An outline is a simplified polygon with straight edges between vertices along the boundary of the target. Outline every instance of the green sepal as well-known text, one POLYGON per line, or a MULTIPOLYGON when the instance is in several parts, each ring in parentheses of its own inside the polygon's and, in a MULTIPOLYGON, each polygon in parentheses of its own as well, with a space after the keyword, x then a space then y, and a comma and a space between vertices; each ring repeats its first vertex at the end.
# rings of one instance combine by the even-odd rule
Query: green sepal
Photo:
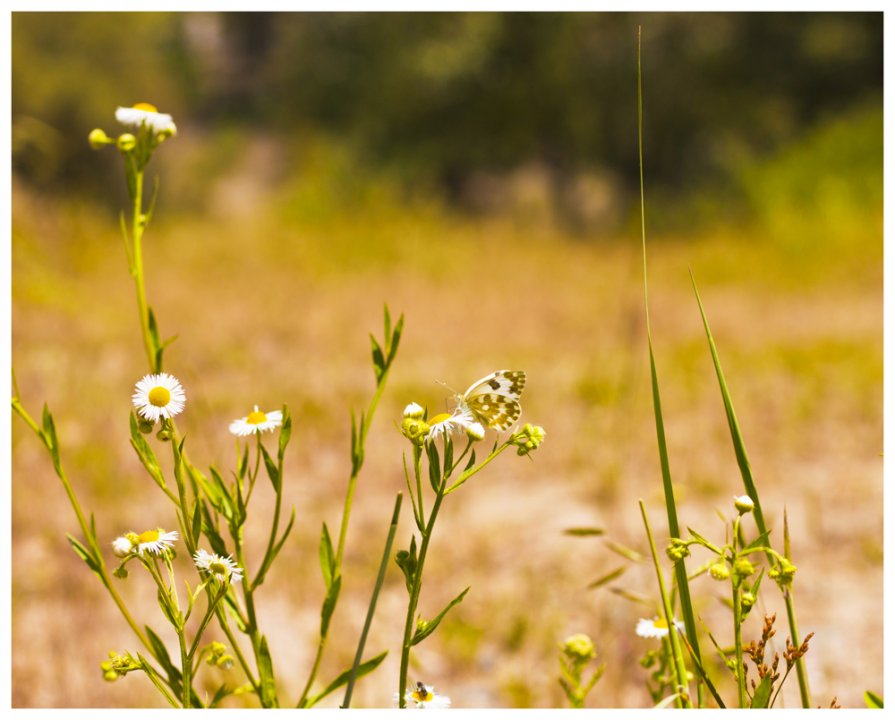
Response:
POLYGON ((328 591, 332 584, 334 575, 336 571, 336 565, 335 554, 331 539, 326 523, 323 522, 319 550, 319 557, 325 585, 328 591))
POLYGON ((771 675, 765 675, 761 680, 755 690, 750 704, 750 708, 757 709, 767 709, 769 704, 773 687, 771 675))
MULTIPOLYGON (((343 672, 322 691, 316 695, 308 699, 302 707, 307 708, 312 707, 327 696, 346 684, 350 680, 352 672, 350 668, 343 672)), ((355 678, 359 678, 372 672, 379 666, 387 655, 389 651, 385 651, 380 654, 358 665, 355 672, 355 678)))
POLYGON ((341 575, 337 575, 333 580, 327 591, 327 594, 321 609, 321 629, 320 633, 321 637, 325 637, 328 633, 329 624, 337 603, 341 587, 341 575))
POLYGON ((434 618, 426 623, 422 629, 418 629, 413 636, 410 643, 411 646, 416 645, 431 634, 437 627, 448 611, 463 600, 465 596, 471 587, 468 587, 455 598, 434 618))
POLYGON ((277 707, 278 703, 276 693, 276 685, 273 670, 273 666, 266 638, 263 634, 259 643, 258 656, 258 666, 261 694, 261 702, 263 707, 277 707))

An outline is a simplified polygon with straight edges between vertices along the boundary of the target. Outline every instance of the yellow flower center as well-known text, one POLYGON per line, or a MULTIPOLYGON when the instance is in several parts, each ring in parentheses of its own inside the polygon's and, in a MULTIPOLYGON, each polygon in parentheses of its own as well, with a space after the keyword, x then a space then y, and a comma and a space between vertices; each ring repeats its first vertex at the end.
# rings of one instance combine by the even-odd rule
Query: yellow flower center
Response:
POLYGON ((137 536, 138 543, 145 543, 154 542, 158 540, 160 536, 160 530, 156 529, 157 530, 148 530, 141 533, 137 536))
POLYGON ((440 423, 450 418, 452 416, 448 413, 441 413, 427 420, 427 424, 431 426, 435 424, 440 423))
POLYGON ((228 576, 228 567, 223 563, 219 561, 214 561, 209 564, 209 571, 213 574, 220 576, 228 576))
POLYGON ((267 417, 265 413, 258 410, 257 406, 255 406, 255 409, 250 413, 246 419, 247 424, 257 425, 263 423, 267 421, 267 417))
POLYGON ((153 105, 148 103, 141 102, 137 103, 133 106, 133 109, 141 110, 149 112, 157 113, 158 112, 157 108, 153 105))
POLYGON ((171 396, 170 392, 167 388, 160 386, 155 386, 148 394, 148 400, 153 406, 160 407, 165 407, 170 402, 171 396))
POLYGON ((433 699, 433 694, 426 689, 418 689, 412 692, 411 697, 417 702, 431 702, 433 699))
POLYGON ((668 629, 668 624, 664 618, 656 618, 653 622, 653 626, 658 629, 668 629))

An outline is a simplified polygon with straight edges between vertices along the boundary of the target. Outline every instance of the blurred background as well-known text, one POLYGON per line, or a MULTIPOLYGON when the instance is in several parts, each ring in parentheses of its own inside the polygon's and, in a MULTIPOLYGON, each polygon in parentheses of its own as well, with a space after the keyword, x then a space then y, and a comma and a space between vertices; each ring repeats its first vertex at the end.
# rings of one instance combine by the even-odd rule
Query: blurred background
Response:
MULTIPOLYGON (((45 400, 55 414, 69 477, 109 543, 124 530, 174 525, 176 519, 127 446, 132 386, 146 371, 117 214, 127 203, 121 158, 113 149, 93 153, 85 140, 95 126, 117 136, 114 108, 148 101, 174 116, 179 136, 160 147, 148 170, 161 178, 157 211, 144 241, 148 296, 164 336, 180 336, 166 353, 166 369, 184 382, 190 402, 181 422, 194 463, 230 470, 235 455, 226 424, 258 404, 269 410, 288 402, 297 422, 287 466, 288 501, 296 506, 298 525, 260 595, 260 621, 270 639, 282 694, 294 703, 311 666, 323 592, 315 548, 322 520, 337 527, 349 470, 349 410, 364 408, 373 386, 367 332, 380 332, 382 304, 406 315, 406 335, 373 428, 348 537, 345 583, 320 683, 340 673, 352 659, 396 492, 402 489, 400 412, 410 400, 441 409, 447 400, 438 379, 460 389, 498 367, 528 371, 522 419, 545 426, 548 438, 532 461, 506 456, 446 501, 433 543, 420 611, 431 616, 468 584, 472 591, 416 654, 411 674, 451 696, 456 707, 558 707, 558 645, 572 632, 588 632, 608 670, 588 702, 595 707, 639 707, 650 703, 638 660, 653 644, 634 635, 636 620, 654 614, 655 580, 643 562, 606 587, 587 589, 589 583, 625 563, 606 541, 647 552, 636 499, 645 499, 658 537, 667 539, 646 355, 639 225, 636 81, 638 24, 643 26, 644 145, 652 328, 681 523, 719 541, 742 488, 688 272, 695 275, 715 335, 764 508, 778 544, 786 507, 797 567, 795 594, 802 633, 816 632, 807 659, 815 705, 861 705, 864 690, 882 691, 882 563, 883 211, 882 14, 174 13, 18 13, 12 15, 12 358, 24 405, 35 415, 45 400), (563 533, 570 526, 600 526, 604 537, 576 538, 563 533)), ((22 707, 157 706, 161 701, 145 677, 104 684, 98 665, 110 650, 139 649, 123 620, 64 538, 77 525, 50 463, 22 423, 13 421, 13 705, 22 707)), ((395 691, 406 595, 399 571, 391 568, 367 648, 390 651, 382 668, 357 686, 355 705, 388 707, 395 691)), ((722 645, 733 640, 722 587, 704 577, 693 582, 697 611, 722 645)), ((133 572, 121 591, 144 623, 163 624, 148 578, 133 572)), ((778 612, 778 650, 786 634, 780 594, 769 583, 744 638, 757 638, 763 612, 778 612)), ((272 499, 260 493, 247 537, 261 553, 272 499)), ((397 546, 410 542, 406 506, 397 546)), ((794 678, 782 702, 799 705, 794 678)), ((213 690, 220 679, 209 668, 201 681, 213 690)))

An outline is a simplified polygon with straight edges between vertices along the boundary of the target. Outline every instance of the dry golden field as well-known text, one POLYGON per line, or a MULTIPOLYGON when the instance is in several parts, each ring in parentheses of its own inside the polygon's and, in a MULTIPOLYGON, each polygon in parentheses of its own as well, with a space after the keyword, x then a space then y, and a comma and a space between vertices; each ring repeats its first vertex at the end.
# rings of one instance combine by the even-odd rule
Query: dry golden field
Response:
MULTIPOLYGON (((572 239, 535 218, 459 219, 434 205, 403 208, 394 199, 330 219, 308 218, 250 175, 207 186, 208 206, 189 218, 166 213, 164 196, 145 240, 147 292, 164 336, 180 336, 166 353, 166 368, 183 382, 190 400, 179 424, 194 464, 231 470, 235 444, 226 426, 256 403, 267 409, 288 403, 296 423, 286 462, 286 500, 297 509, 297 526, 259 595, 259 620, 270 641, 283 698, 296 701, 312 661, 323 591, 316 553, 321 521, 337 528, 348 474, 349 410, 364 408, 373 387, 368 332, 380 333, 383 302, 406 317, 405 336, 369 438, 348 537, 343 591, 319 682, 349 666, 373 584, 395 494, 404 488, 401 457, 408 445, 396 427, 409 401, 439 408, 448 400, 439 380, 459 389, 498 367, 527 370, 522 419, 544 426, 548 439, 530 461, 508 453, 446 500, 431 551, 420 610, 431 616, 468 584, 472 591, 414 656, 411 674, 451 696, 455 707, 559 707, 557 647, 572 632, 591 635, 607 672, 589 699, 590 707, 641 707, 650 703, 638 660, 652 644, 634 634, 635 623, 655 610, 588 583, 625 563, 605 540, 648 552, 636 500, 643 497, 661 545, 668 539, 649 385, 639 233, 572 239), (572 526, 601 526, 605 538, 575 538, 562 532, 572 526)), ((795 597, 802 633, 815 632, 807 659, 815 705, 861 706, 864 690, 882 691, 883 568, 882 455, 883 320, 881 216, 872 215, 851 226, 838 248, 783 249, 746 224, 670 236, 659 228, 648 231, 651 322, 681 523, 723 542, 724 522, 742 488, 688 271, 694 272, 715 335, 769 525, 781 544, 784 507, 788 513, 796 566, 795 597)), ((146 372, 130 279, 114 214, 87 206, 51 200, 14 187, 12 357, 23 403, 35 415, 45 400, 55 415, 64 461, 84 507, 95 512, 100 537, 109 541, 130 528, 177 525, 170 506, 141 468, 127 441, 132 385, 146 372)), ((70 549, 64 535, 78 527, 44 450, 21 422, 13 418, 12 690, 15 707, 143 707, 163 704, 143 675, 105 684, 98 666, 110 649, 137 650, 137 642, 94 577, 70 549)), ((390 651, 382 667, 358 684, 354 706, 389 707, 396 689, 406 594, 398 568, 389 568, 367 652, 390 651)), ((704 576, 692 582, 696 610, 722 645, 732 639, 723 586, 704 576)), ((133 571, 120 590, 142 623, 165 627, 148 577, 133 571)), ((247 532, 250 559, 262 551, 272 501, 268 486, 260 486, 247 532)), ((656 600, 655 576, 644 562, 611 585, 656 600)), ((767 581, 761 611, 777 612, 779 646, 786 635, 781 594, 767 581)), ((408 543, 413 519, 406 499, 395 549, 408 543)), ((786 707, 798 706, 798 686, 792 677, 783 696, 786 707)), ((761 612, 747 623, 746 640, 757 636, 761 612)), ((212 688, 211 671, 204 670, 198 687, 212 688)))

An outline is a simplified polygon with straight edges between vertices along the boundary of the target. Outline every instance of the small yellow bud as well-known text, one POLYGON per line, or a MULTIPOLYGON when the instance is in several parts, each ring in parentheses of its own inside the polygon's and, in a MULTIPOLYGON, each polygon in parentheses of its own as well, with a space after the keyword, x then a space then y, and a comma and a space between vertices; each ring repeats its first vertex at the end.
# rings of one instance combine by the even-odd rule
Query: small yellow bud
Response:
POLYGON ((746 495, 741 495, 743 496, 734 497, 734 505, 740 515, 742 515, 751 512, 754 508, 754 502, 750 496, 746 495))
POLYGON ((755 571, 755 567, 749 559, 745 557, 740 557, 735 560, 733 566, 733 573, 737 581, 740 581, 752 575, 755 571))
POLYGON ((726 563, 720 561, 711 565, 709 569, 709 573, 712 578, 719 581, 723 581, 730 578, 730 571, 726 563))
POLYGON ((136 137, 130 133, 124 133, 117 138, 117 145, 118 149, 123 152, 129 152, 135 148, 137 141, 136 137))
POLYGON ((430 427, 424 420, 406 417, 401 424, 401 431, 411 442, 419 446, 423 445, 426 437, 429 433, 430 427))
POLYGON ((596 657, 596 652, 594 644, 589 636, 581 633, 577 633, 566 638, 562 647, 562 651, 571 659, 579 661, 585 661, 596 657))
POLYGON ((751 608, 756 602, 756 597, 751 591, 747 591, 742 594, 741 599, 741 604, 743 608, 747 610, 751 608))
POLYGON ((114 143, 112 139, 108 137, 106 133, 101 129, 97 128, 92 130, 88 136, 88 141, 92 149, 98 150, 106 145, 114 143))

